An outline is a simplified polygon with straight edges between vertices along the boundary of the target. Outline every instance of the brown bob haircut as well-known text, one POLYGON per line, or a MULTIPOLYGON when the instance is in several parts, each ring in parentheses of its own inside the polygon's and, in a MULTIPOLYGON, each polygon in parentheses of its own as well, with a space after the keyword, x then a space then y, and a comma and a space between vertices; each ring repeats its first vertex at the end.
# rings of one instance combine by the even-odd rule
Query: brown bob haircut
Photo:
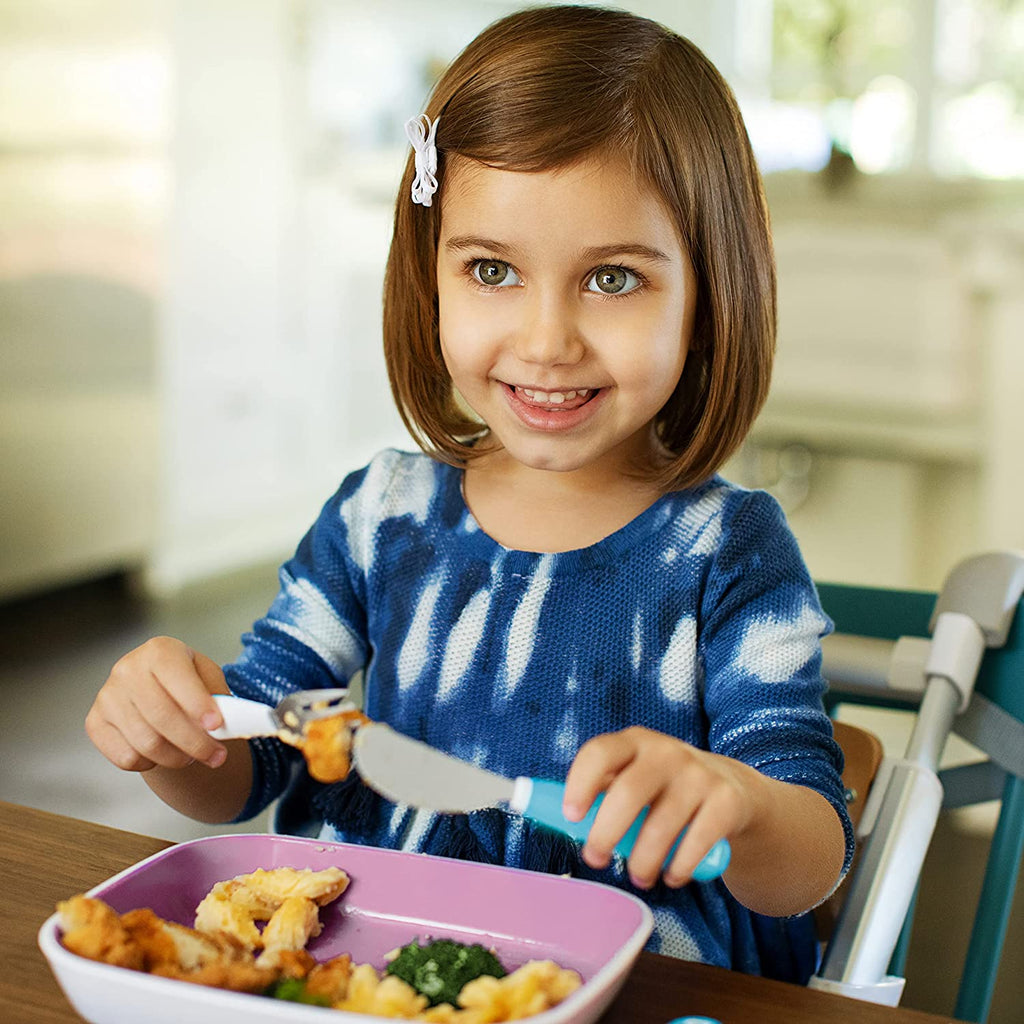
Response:
POLYGON ((484 429, 461 405, 443 360, 439 341, 436 263, 447 157, 456 155, 503 169, 528 172, 561 168, 601 151, 623 154, 641 179, 663 198, 695 269, 697 288, 694 334, 680 382, 654 422, 666 458, 643 471, 666 491, 691 486, 711 476, 740 445, 767 396, 775 344, 776 317, 775 272, 768 217, 761 179, 734 96, 717 70, 695 45, 653 21, 619 10, 574 6, 554 6, 523 10, 489 25, 452 63, 435 87, 424 113, 440 120, 437 132, 439 192, 430 208, 411 202, 414 161, 410 153, 399 192, 384 287, 384 347, 392 391, 405 424, 424 451, 459 466, 474 458, 473 440, 484 429))

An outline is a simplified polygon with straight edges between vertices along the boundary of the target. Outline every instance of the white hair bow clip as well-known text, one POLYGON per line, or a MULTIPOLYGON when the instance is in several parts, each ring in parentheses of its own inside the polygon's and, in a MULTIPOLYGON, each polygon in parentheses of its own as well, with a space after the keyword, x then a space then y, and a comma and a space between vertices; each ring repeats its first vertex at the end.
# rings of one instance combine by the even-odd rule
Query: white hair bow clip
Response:
POLYGON ((426 114, 422 114, 417 117, 409 119, 405 125, 406 134, 415 152, 415 175, 411 189, 412 202, 428 207, 432 205, 432 197, 439 187, 436 176, 437 166, 437 152, 435 140, 439 117, 432 122, 426 114))

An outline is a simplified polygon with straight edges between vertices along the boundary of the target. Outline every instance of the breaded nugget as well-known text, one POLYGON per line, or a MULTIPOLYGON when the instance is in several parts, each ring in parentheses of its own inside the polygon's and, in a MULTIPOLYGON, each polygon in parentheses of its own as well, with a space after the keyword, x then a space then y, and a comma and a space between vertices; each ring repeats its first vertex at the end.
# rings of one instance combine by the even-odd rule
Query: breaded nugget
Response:
POLYGON ((305 724, 301 735, 281 736, 284 740, 299 748, 303 753, 310 775, 319 781, 327 783, 340 781, 346 778, 350 769, 350 755, 354 731, 362 724, 371 721, 365 714, 355 709, 318 719, 313 719, 305 724))
POLYGON ((322 926, 319 919, 318 908, 315 902, 304 897, 295 896, 285 899, 270 919, 262 933, 263 952, 256 962, 263 966, 268 966, 276 963, 277 955, 283 951, 291 951, 304 948, 309 939, 319 934, 322 926))
POLYGON ((235 880, 259 898, 274 903, 275 910, 287 897, 300 896, 314 900, 319 906, 323 906, 339 897, 349 885, 349 876, 339 868, 329 868, 316 871, 309 869, 295 869, 288 866, 269 870, 258 869, 250 874, 240 876, 235 880))
POLYGON ((417 1014, 425 1009, 427 1002, 426 997, 418 994, 413 988, 395 976, 386 976, 382 979, 374 967, 368 963, 353 968, 345 998, 333 1005, 337 1009, 399 1019, 415 1019, 417 1014))
POLYGON ((216 883, 204 899, 221 900, 228 902, 250 914, 256 920, 267 920, 281 901, 274 895, 256 891, 248 886, 244 880, 249 876, 237 876, 239 877, 216 883))
POLYGON ((307 951, 303 949, 296 950, 280 950, 276 955, 274 967, 279 976, 285 978, 306 979, 319 965, 315 958, 307 951))
POLYGON ((460 993, 458 1001, 463 1008, 476 1011, 478 1017, 470 1018, 473 1024, 489 1024, 493 1022, 514 1021, 540 1013, 562 1001, 583 983, 577 972, 561 968, 551 960, 529 962, 503 978, 482 976, 466 984, 460 993))
POLYGON ((207 986, 242 992, 261 993, 278 978, 277 972, 271 969, 260 968, 250 961, 230 961, 216 960, 188 970, 168 964, 158 966, 151 972, 155 975, 207 986))
POLYGON ((273 951, 301 948, 309 938, 319 934, 321 927, 316 908, 337 899, 349 884, 348 874, 337 868, 318 870, 283 867, 269 870, 263 869, 215 884, 196 909, 195 928, 210 934, 224 933, 232 936, 250 951, 267 950, 266 964, 271 964, 273 951), (261 933, 255 923, 259 921, 269 922, 261 933))
POLYGON ((347 954, 342 954, 312 967, 306 977, 307 991, 312 995, 325 997, 333 1004, 341 1001, 346 997, 352 970, 351 957, 347 954))
POLYGON ((316 780, 328 783, 340 781, 347 777, 350 769, 350 755, 352 736, 348 723, 340 716, 310 721, 303 731, 301 749, 306 761, 309 773, 316 780))
POLYGON ((110 926, 119 923, 119 915, 103 901, 83 895, 76 895, 56 905, 62 929, 67 931, 96 926, 110 926))
POLYGON ((195 928, 205 933, 224 933, 232 935, 249 950, 254 950, 260 947, 262 943, 261 935, 255 923, 257 919, 264 920, 272 914, 273 908, 265 909, 251 906, 251 900, 247 903, 235 903, 223 890, 219 892, 212 891, 202 900, 196 911, 195 928))
POLYGON ((206 933, 169 921, 163 921, 164 928, 176 945, 179 965, 186 969, 193 969, 216 961, 231 962, 252 962, 251 953, 233 936, 223 933, 206 933))
POLYGON ((72 952, 92 960, 138 970, 143 970, 145 960, 144 953, 122 924, 119 915, 102 901, 82 895, 77 895, 56 905, 63 934, 62 941, 64 946, 72 952))
POLYGON ((142 952, 144 961, 142 969, 149 971, 160 965, 178 965, 178 946, 165 927, 166 923, 148 908, 131 910, 120 916, 120 922, 135 943, 142 952))

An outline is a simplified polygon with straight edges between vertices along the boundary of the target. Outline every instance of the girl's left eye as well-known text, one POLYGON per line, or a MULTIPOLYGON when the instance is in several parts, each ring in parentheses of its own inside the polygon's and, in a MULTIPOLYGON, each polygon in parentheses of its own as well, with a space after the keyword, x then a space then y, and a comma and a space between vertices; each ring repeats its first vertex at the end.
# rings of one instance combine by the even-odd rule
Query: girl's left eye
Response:
POLYGON ((641 281, 636 274, 626 268, 615 266, 605 266, 595 271, 588 280, 586 286, 588 291, 609 295, 625 294, 633 290, 640 285, 641 281))

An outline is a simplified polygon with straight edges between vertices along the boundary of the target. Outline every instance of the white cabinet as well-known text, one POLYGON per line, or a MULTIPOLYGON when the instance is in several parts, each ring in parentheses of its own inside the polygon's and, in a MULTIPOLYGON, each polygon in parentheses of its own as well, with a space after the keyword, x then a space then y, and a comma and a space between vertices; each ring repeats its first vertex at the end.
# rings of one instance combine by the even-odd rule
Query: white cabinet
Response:
POLYGON ((946 206, 937 185, 932 213, 852 207, 840 201, 786 204, 774 216, 779 285, 779 349, 771 394, 745 451, 728 468, 741 482, 777 489, 816 578, 890 586, 937 588, 952 565, 967 555, 994 548, 1024 549, 1024 221, 1010 204, 969 215, 946 206), (796 486, 772 456, 798 445, 803 482, 796 486))

